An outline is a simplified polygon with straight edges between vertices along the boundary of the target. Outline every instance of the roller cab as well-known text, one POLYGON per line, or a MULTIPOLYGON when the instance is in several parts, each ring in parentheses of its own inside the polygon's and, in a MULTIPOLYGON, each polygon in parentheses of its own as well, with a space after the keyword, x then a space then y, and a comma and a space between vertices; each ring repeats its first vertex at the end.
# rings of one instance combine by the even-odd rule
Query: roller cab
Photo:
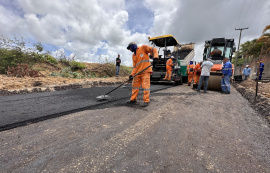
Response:
MULTIPOLYGON (((208 89, 211 90, 216 90, 221 91, 221 82, 222 74, 223 58, 228 57, 231 62, 232 58, 233 52, 235 52, 235 46, 234 39, 217 38, 213 38, 215 39, 205 41, 205 43, 203 55, 203 60, 205 60, 210 57, 212 57, 212 61, 214 65, 211 69, 210 76, 208 83, 208 89)), ((234 70, 234 66, 232 66, 233 68, 234 70)))

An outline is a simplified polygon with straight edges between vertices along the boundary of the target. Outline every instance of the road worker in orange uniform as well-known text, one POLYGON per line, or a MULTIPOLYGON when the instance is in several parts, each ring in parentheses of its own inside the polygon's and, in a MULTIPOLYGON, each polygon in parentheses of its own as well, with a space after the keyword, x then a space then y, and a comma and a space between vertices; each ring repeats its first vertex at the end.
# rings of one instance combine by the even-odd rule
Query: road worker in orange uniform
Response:
POLYGON ((158 61, 158 50, 155 48, 147 45, 143 45, 139 47, 138 48, 136 42, 132 42, 128 45, 127 49, 133 52, 132 61, 133 59, 133 69, 129 77, 130 80, 133 79, 132 84, 132 94, 130 100, 126 103, 131 104, 135 104, 137 101, 137 96, 139 92, 141 86, 144 90, 144 94, 143 98, 144 102, 142 106, 144 107, 148 106, 148 105, 150 101, 149 97, 150 95, 150 75, 152 72, 152 67, 146 68, 151 64, 150 59, 148 54, 151 53, 153 58, 154 56, 153 63, 157 63, 155 62, 158 61), (143 70, 145 70, 143 72, 138 75, 134 77, 134 79, 133 76, 143 70), (143 69, 147 68, 146 70, 143 69))
POLYGON ((188 86, 190 86, 193 79, 194 71, 194 66, 193 61, 190 61, 189 66, 188 64, 186 72, 188 75, 188 86))
POLYGON ((194 78, 193 89, 195 89, 196 90, 198 86, 201 72, 202 67, 201 69, 201 66, 202 62, 200 62, 197 64, 196 65, 194 69, 194 78))
POLYGON ((221 56, 222 52, 222 51, 215 46, 213 51, 211 53, 212 58, 213 57, 217 56, 221 56))
POLYGON ((170 81, 172 76, 172 69, 174 56, 171 56, 166 62, 166 74, 164 80, 170 81))

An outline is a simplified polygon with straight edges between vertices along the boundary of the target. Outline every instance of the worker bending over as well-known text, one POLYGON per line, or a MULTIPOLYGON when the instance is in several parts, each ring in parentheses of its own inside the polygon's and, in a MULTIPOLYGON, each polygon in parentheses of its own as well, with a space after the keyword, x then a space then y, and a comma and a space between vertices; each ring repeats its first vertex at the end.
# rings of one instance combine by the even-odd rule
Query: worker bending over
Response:
POLYGON ((194 78, 193 89, 195 89, 196 90, 198 86, 201 73, 201 71, 202 67, 201 69, 202 62, 202 61, 198 63, 198 65, 197 63, 194 69, 194 78))
POLYGON ((224 62, 222 69, 222 74, 221 85, 222 93, 225 94, 230 94, 230 78, 232 75, 232 66, 231 62, 230 62, 228 57, 225 57, 223 60, 223 64, 224 62))
POLYGON ((194 66, 193 61, 190 61, 189 65, 187 66, 187 70, 186 71, 188 75, 188 86, 190 86, 193 79, 194 71, 194 66))
POLYGON ((132 83, 132 94, 130 100, 126 103, 131 104, 135 104, 137 101, 137 96, 139 92, 141 86, 144 90, 144 94, 143 98, 144 102, 142 106, 144 107, 149 105, 150 99, 149 100, 150 93, 150 75, 152 72, 152 67, 146 68, 150 65, 151 65, 149 57, 149 55, 147 54, 151 53, 155 64, 158 59, 158 53, 157 49, 150 46, 144 45, 139 47, 138 48, 136 42, 132 42, 128 45, 127 49, 133 52, 132 58, 133 62, 133 68, 131 73, 129 77, 130 80, 133 78, 132 83), (143 70, 145 70, 143 72, 135 77, 134 78, 133 77, 133 76, 143 70), (146 70, 143 69, 147 68, 146 70))
POLYGON ((166 74, 164 80, 170 81, 172 76, 172 72, 173 62, 174 56, 171 56, 166 62, 166 74))

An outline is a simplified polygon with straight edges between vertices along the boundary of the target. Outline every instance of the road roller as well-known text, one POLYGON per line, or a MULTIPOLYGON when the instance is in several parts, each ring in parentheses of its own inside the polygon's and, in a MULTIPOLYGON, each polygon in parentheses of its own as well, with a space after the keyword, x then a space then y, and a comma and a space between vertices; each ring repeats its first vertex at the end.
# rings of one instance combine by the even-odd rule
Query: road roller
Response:
MULTIPOLYGON (((216 38, 211 39, 213 40, 209 40, 205 41, 205 43, 203 55, 203 60, 205 60, 210 57, 212 58, 212 61, 214 65, 211 69, 210 73, 210 77, 208 83, 208 89, 210 90, 214 90, 221 91, 221 84, 223 60, 224 57, 228 57, 231 61, 232 60, 232 56, 236 49, 234 41, 234 39, 216 38)), ((232 65, 233 70, 234 69, 234 65, 232 65)))

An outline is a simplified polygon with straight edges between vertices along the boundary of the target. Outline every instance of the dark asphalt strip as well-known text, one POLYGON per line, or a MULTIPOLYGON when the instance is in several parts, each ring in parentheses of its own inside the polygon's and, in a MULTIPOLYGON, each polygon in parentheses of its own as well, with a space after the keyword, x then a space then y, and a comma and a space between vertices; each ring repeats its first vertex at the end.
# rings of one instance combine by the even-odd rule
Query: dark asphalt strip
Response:
MULTIPOLYGON (((82 107, 80 108, 67 111, 65 111, 48 115, 40 117, 34 118, 29 119, 18 122, 13 123, 0 126, 0 132, 23 126, 39 122, 46 120, 63 116, 70 114, 79 112, 87 110, 92 110, 99 109, 107 107, 111 107, 111 106, 115 105, 115 103, 123 102, 123 106, 124 104, 124 100, 126 100, 130 98, 130 94, 129 96, 115 99, 114 100, 98 101, 97 99, 97 104, 89 106, 82 107)), ((154 92, 160 91, 171 87, 173 86, 169 86, 164 88, 153 90, 155 91, 151 91, 151 93, 156 93, 154 92)), ((140 92, 139 95, 143 95, 144 94, 140 92)))

